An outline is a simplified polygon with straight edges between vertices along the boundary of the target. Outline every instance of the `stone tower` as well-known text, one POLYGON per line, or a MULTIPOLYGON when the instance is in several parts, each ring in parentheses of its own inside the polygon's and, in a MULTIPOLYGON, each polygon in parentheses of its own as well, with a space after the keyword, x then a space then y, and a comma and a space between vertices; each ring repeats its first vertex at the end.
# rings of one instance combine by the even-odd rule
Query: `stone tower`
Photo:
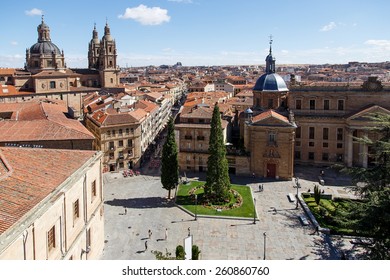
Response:
POLYGON ((95 23, 94 28, 92 34, 92 38, 89 44, 88 55, 88 68, 91 69, 98 69, 99 67, 99 55, 100 45, 100 41, 98 37, 98 33, 96 29, 96 25, 95 23))
POLYGON ((104 29, 104 35, 99 42, 98 33, 95 25, 92 34, 92 38, 89 44, 88 57, 88 61, 89 69, 99 71, 100 81, 101 87, 105 88, 110 87, 114 87, 118 86, 119 82, 119 69, 117 65, 117 56, 116 43, 114 39, 112 38, 109 26, 107 22, 104 29))

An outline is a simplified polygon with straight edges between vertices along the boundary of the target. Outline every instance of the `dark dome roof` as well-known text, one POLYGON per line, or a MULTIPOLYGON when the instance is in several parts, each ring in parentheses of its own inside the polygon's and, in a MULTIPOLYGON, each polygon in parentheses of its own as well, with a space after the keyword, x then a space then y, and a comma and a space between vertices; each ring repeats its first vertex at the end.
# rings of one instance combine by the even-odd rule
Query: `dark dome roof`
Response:
POLYGON ((39 42, 31 46, 30 51, 31 54, 51 54, 54 52, 57 54, 61 54, 61 52, 59 48, 53 43, 50 41, 45 41, 43 42, 39 42))
POLYGON ((281 76, 275 73, 267 73, 260 76, 260 77, 257 81, 253 89, 255 91, 288 91, 288 89, 285 82, 281 76))

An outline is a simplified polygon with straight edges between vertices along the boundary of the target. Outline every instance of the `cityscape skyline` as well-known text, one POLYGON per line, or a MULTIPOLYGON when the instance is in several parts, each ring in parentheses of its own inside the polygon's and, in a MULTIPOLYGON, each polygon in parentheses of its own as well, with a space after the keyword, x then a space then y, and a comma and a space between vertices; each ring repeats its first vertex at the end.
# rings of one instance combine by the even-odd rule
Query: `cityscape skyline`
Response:
POLYGON ((52 3, 43 0, 8 2, 3 6, 2 20, 10 27, 4 30, 4 39, 0 44, 0 68, 23 68, 25 60, 25 51, 37 41, 36 27, 40 24, 42 15, 51 31, 51 40, 65 53, 65 61, 70 68, 86 68, 88 64, 87 58, 88 44, 92 37, 92 31, 95 25, 101 39, 106 21, 111 29, 111 33, 117 44, 119 66, 126 67, 182 63, 184 66, 265 64, 264 58, 268 53, 270 34, 274 38, 273 52, 278 64, 342 64, 350 61, 369 62, 380 62, 389 61, 390 39, 383 31, 385 26, 389 25, 390 20, 385 14, 390 5, 387 1, 377 0, 375 4, 358 1, 333 1, 322 2, 282 0, 277 3, 261 1, 211 1, 197 0, 121 1, 107 2, 99 0, 95 1, 71 1, 52 3))

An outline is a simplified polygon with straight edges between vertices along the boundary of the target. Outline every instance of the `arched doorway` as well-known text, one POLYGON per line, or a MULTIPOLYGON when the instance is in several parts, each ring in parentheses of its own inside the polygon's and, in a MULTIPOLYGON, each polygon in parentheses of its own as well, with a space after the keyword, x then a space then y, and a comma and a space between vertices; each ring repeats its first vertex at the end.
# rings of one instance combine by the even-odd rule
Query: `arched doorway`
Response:
POLYGON ((276 176, 276 164, 272 163, 267 163, 266 177, 269 178, 275 178, 276 176))

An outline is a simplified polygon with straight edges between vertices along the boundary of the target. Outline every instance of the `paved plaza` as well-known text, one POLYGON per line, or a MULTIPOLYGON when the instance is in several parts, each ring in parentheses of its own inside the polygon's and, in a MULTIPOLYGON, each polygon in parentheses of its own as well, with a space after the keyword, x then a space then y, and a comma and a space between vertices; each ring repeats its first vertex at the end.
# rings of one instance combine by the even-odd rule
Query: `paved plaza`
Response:
MULTIPOLYGON (((232 182, 250 186, 256 202, 256 208, 258 219, 255 224, 250 220, 211 218, 199 217, 196 222, 193 216, 185 212, 175 205, 173 201, 167 201, 167 191, 163 189, 158 174, 142 175, 123 179, 122 173, 108 173, 104 175, 105 201, 105 246, 102 259, 111 260, 151 260, 155 259, 151 251, 171 252, 174 257, 176 245, 184 245, 184 239, 188 234, 188 227, 193 238, 193 244, 197 245, 201 252, 201 260, 253 260, 266 258, 275 260, 298 259, 339 259, 342 251, 350 258, 354 258, 349 238, 337 238, 322 234, 314 234, 314 229, 312 225, 304 226, 299 219, 299 215, 304 215, 302 208, 296 209, 296 204, 289 201, 287 194, 296 192, 293 181, 264 181, 259 178, 237 177, 232 177, 232 182), (258 184, 263 184, 264 190, 259 193, 258 184), (148 234, 149 228, 152 232, 150 240, 148 234), (165 241, 165 229, 169 235, 165 241), (145 250, 145 241, 147 241, 147 250, 145 250)), ((350 196, 350 192, 341 185, 349 183, 344 178, 335 173, 324 176, 331 186, 326 184, 324 188, 326 192, 341 196, 350 196)), ((318 176, 318 169, 297 168, 296 176, 300 177, 301 190, 306 191, 312 187, 318 176)), ((187 174, 189 178, 194 180, 203 178, 198 178, 199 174, 187 174)))

